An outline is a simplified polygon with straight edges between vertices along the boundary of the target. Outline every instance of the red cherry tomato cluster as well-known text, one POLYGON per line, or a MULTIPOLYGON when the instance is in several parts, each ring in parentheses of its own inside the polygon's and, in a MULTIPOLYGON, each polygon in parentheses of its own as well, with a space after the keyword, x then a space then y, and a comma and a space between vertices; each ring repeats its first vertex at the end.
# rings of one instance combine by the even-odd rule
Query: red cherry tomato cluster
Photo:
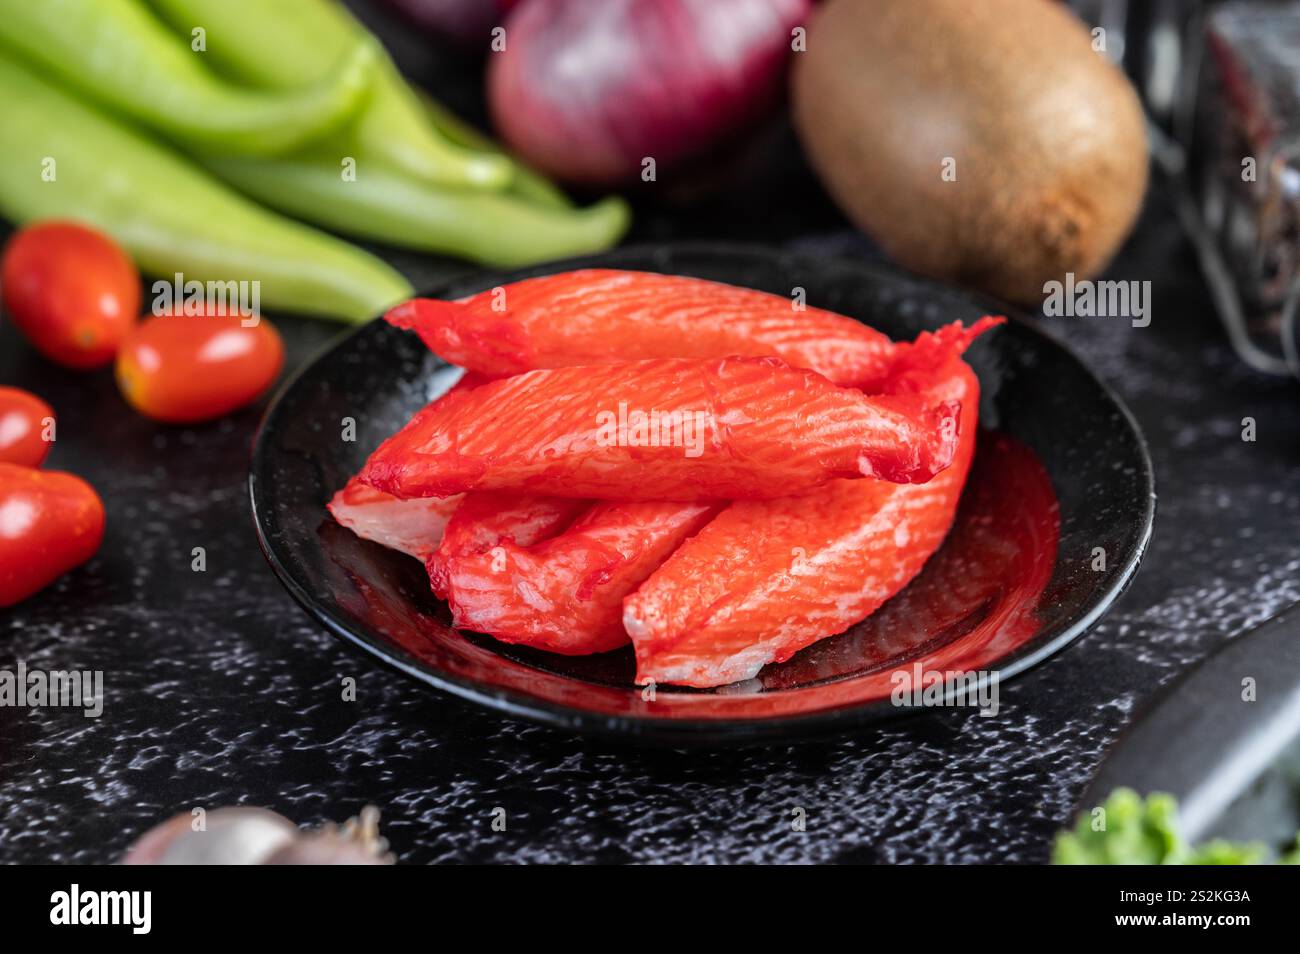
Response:
POLYGON ((275 380, 283 364, 283 345, 273 327, 258 316, 226 315, 220 306, 199 308, 200 314, 168 314, 137 321, 141 306, 139 274, 125 252, 108 237, 76 222, 37 223, 19 231, 9 242, 0 261, 0 297, 16 328, 48 359, 74 369, 92 369, 116 361, 117 380, 129 404, 148 417, 168 423, 196 423, 225 415, 257 399, 275 380))
MULTIPOLYGON (((225 415, 256 400, 271 386, 283 366, 283 345, 273 326, 258 316, 226 315, 220 307, 196 309, 202 314, 168 314, 141 319, 140 275, 126 253, 106 235, 75 222, 51 221, 32 225, 15 233, 0 257, 0 303, 15 327, 43 357, 68 368, 90 370, 115 362, 116 378, 125 400, 142 415, 166 423, 196 423, 225 415)), ((18 603, 93 556, 102 542, 106 514, 100 498, 88 484, 71 474, 39 470, 55 437, 55 413, 41 398, 14 387, 0 387, 0 608, 18 603)))

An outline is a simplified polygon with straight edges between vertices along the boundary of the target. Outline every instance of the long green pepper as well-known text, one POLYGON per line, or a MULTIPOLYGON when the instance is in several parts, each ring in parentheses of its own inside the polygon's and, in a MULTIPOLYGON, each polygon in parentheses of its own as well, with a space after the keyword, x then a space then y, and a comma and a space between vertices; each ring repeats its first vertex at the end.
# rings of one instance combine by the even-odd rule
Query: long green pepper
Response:
POLYGON ((427 94, 421 94, 420 99, 428 120, 449 140, 466 149, 501 156, 514 163, 514 174, 506 193, 540 206, 556 209, 572 209, 575 205, 563 191, 543 175, 511 157, 496 143, 427 94))
POLYGON ((0 44, 105 107, 123 114, 175 142, 219 154, 274 154, 317 140, 353 118, 364 103, 380 62, 376 43, 358 37, 343 47, 313 84, 274 93, 243 88, 227 82, 208 69, 204 53, 194 49, 136 0, 0 0, 0 44))
MULTIPOLYGON (((171 26, 188 37, 197 26, 205 30, 209 52, 216 64, 237 79, 262 89, 280 91, 300 89, 320 82, 335 67, 340 57, 369 35, 340 4, 327 0, 148 0, 171 26)), ((504 190, 513 174, 510 162, 503 157, 464 149, 444 137, 426 121, 422 105, 385 52, 381 51, 368 103, 351 125, 330 142, 330 152, 338 157, 353 157, 359 162, 380 161, 430 184, 471 189, 504 190)))
POLYGON ((264 306, 352 321, 368 320, 413 293, 410 284, 386 263, 338 239, 268 211, 237 194, 184 159, 44 81, 17 62, 0 53, 0 89, 6 101, 0 112, 0 215, 19 223, 52 218, 77 219, 99 228, 122 243, 145 272, 169 278, 180 272, 188 282, 258 280, 264 306))
MULTIPOLYGON (((629 211, 621 199, 610 197, 586 209, 574 209, 560 191, 536 173, 515 163, 486 139, 428 97, 422 97, 408 86, 388 61, 393 87, 400 92, 404 119, 480 160, 504 163, 514 174, 505 192, 440 188, 410 174, 410 164, 395 161, 378 135, 372 135, 374 105, 364 114, 353 134, 332 138, 286 156, 263 160, 254 157, 196 156, 213 171, 242 191, 286 213, 342 233, 415 250, 456 256, 494 267, 513 267, 604 250, 619 241, 629 225, 629 211)), ((252 0, 150 0, 179 30, 206 23, 220 64, 241 80, 282 90, 309 75, 293 65, 308 54, 301 45, 339 45, 367 34, 339 5, 328 0, 280 0, 262 5, 252 0)), ((381 77, 375 98, 387 87, 381 77)))
POLYGON ((263 203, 330 229, 387 244, 428 252, 456 256, 494 267, 511 268, 605 249, 617 241, 629 224, 627 204, 613 196, 584 209, 569 209, 523 201, 495 193, 435 189, 379 165, 358 164, 355 180, 343 180, 337 160, 328 156, 296 156, 273 159, 231 157, 207 160, 206 165, 219 176, 263 203))

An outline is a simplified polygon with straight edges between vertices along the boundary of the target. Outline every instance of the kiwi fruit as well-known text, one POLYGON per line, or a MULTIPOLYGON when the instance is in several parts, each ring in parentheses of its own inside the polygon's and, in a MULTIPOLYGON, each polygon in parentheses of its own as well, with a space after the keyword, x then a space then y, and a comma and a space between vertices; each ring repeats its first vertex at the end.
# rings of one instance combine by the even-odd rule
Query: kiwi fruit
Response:
POLYGON ((809 23, 806 50, 793 55, 792 97, 795 126, 815 169, 842 210, 900 264, 920 273, 966 285, 1018 303, 1042 303, 1045 283, 1071 272, 1081 281, 1104 268, 1135 222, 1148 179, 1148 152, 1144 114, 1130 82, 1094 45, 1094 35, 1060 3, 1044 0, 828 0, 809 23))

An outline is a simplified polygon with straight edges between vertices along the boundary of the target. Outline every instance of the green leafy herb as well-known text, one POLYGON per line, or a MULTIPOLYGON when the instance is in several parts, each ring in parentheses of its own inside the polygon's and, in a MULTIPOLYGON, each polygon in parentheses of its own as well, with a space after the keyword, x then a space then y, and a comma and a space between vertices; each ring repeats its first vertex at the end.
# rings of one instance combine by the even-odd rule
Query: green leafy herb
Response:
MULTIPOLYGON (((1178 832, 1176 800, 1168 794, 1153 793, 1144 800, 1134 791, 1122 788, 1113 792, 1104 805, 1080 818, 1073 832, 1062 832, 1057 836, 1052 857, 1053 864, 1099 865, 1137 864, 1142 865, 1245 865, 1271 863, 1269 848, 1259 843, 1239 844, 1218 839, 1198 846, 1187 845, 1178 832)), ((1300 864, 1300 841, 1298 837, 1295 849, 1275 860, 1282 864, 1300 864)))

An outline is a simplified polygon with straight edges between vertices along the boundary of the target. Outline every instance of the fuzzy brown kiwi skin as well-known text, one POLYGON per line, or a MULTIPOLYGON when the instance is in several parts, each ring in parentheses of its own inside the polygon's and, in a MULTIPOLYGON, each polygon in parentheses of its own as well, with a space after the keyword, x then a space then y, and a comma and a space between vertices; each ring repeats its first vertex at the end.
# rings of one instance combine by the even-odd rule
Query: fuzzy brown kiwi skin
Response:
POLYGON ((1092 47, 1091 33, 1062 4, 1048 0, 828 0, 809 24, 806 51, 794 55, 792 99, 795 125, 811 161, 838 205, 896 261, 917 272, 974 287, 1013 302, 1041 304, 1044 284, 1072 272, 1080 280, 1096 274, 1109 262, 1137 218, 1148 179, 1148 154, 1144 116, 1136 94, 1123 73, 1092 47), (955 158, 956 181, 943 181, 943 161, 955 158))

